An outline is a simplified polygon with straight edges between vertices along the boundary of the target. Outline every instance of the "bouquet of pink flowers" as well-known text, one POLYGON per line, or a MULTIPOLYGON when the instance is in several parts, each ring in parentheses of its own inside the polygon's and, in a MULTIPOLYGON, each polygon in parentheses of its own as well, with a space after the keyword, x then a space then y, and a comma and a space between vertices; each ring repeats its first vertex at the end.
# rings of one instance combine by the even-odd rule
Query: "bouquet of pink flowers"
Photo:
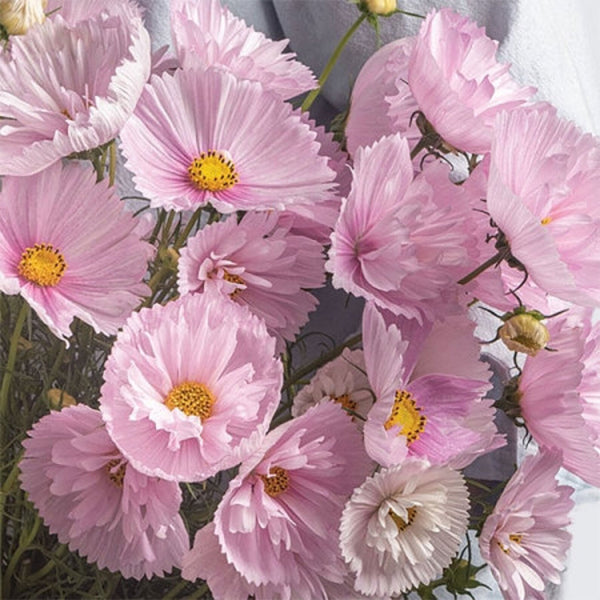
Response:
POLYGON ((141 10, 134 0, 0 0, 0 401, 2 597, 179 597, 269 600, 436 597, 437 589, 474 598, 487 565, 506 599, 542 599, 548 582, 559 583, 570 541, 571 488, 555 478, 561 466, 593 486, 600 486, 600 326, 592 325, 592 309, 600 305, 600 140, 582 132, 515 80, 496 56, 497 44, 469 19, 445 8, 422 15, 419 33, 383 46, 367 61, 355 82, 347 110, 326 127, 315 122, 309 110, 353 31, 400 15, 395 0, 356 0, 356 20, 318 79, 281 41, 272 41, 235 16, 217 0, 170 0, 172 46, 153 53, 141 10), (508 444, 501 413, 523 430, 535 449, 506 480, 494 481, 474 461, 508 444), (342 301, 327 319, 350 320, 343 299, 360 298, 361 321, 346 323, 352 335, 339 340, 308 325, 324 285, 337 289, 342 301), (121 197, 114 181, 121 166, 131 173, 138 196, 121 197), (477 319, 496 319, 493 339, 480 339, 477 319), (510 358, 503 369, 490 355, 510 358))

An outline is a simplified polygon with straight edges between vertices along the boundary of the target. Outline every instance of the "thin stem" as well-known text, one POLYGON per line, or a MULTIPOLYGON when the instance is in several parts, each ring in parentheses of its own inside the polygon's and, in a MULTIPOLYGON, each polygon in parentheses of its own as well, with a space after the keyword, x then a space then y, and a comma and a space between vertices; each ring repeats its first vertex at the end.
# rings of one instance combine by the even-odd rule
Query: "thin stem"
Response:
POLYGON ((3 576, 3 586, 6 591, 14 571, 24 552, 29 548, 36 536, 41 524, 41 519, 37 517, 27 537, 21 541, 16 551, 12 557, 3 576))
POLYGON ((489 268, 499 263, 506 256, 506 252, 503 250, 493 256, 471 272, 467 275, 458 281, 458 284, 463 285, 467 284, 474 279, 483 272, 489 268))
POLYGON ((285 391, 289 390, 294 385, 315 370, 341 355, 345 348, 354 346, 362 341, 362 334, 356 334, 356 335, 348 339, 340 345, 325 353, 315 360, 296 371, 284 384, 283 389, 285 391))
POLYGON ((203 207, 200 207, 195 211, 186 225, 182 233, 179 237, 174 243, 173 247, 176 251, 180 249, 186 241, 189 235, 193 228, 200 219, 203 211, 203 207))
POLYGON ((114 139, 110 144, 108 149, 109 157, 109 185, 112 186, 115 184, 116 174, 117 159, 116 146, 116 142, 114 139))
POLYGON ((319 86, 311 91, 302 103, 301 108, 303 111, 307 111, 311 106, 319 94, 323 86, 327 80, 334 66, 347 43, 361 24, 367 17, 367 13, 362 13, 361 15, 349 29, 338 44, 320 76, 318 81, 319 86))

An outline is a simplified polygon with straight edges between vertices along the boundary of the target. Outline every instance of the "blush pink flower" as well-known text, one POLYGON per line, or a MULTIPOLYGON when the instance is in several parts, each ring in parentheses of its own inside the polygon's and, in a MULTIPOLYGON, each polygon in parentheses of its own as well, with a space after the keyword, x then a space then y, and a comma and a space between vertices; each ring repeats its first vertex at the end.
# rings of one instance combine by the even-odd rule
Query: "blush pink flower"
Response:
POLYGON ((476 246, 469 203, 465 197, 466 190, 448 181, 446 166, 438 163, 429 165, 424 173, 414 178, 407 140, 397 134, 382 139, 369 148, 359 148, 355 156, 353 185, 348 198, 343 200, 341 212, 333 234, 327 270, 333 273, 333 285, 371 301, 395 314, 421 320, 447 313, 449 304, 457 302, 458 287, 456 283, 472 263, 476 246))
POLYGON ((140 474, 126 461, 109 437, 99 412, 83 405, 76 405, 47 415, 35 424, 24 443, 25 451, 20 464, 22 486, 52 533, 57 534, 60 541, 99 566, 138 579, 164 574, 181 565, 181 558, 189 547, 188 535, 179 513, 181 492, 177 484, 140 474))
POLYGON ((124 212, 122 205, 106 182, 96 183, 96 174, 91 167, 73 163, 63 166, 58 163, 39 173, 28 177, 4 177, 0 194, 0 291, 9 294, 21 294, 55 335, 66 340, 71 334, 69 326, 76 316, 99 332, 114 334, 149 290, 142 282, 152 250, 150 245, 140 240, 136 232, 137 223, 131 215, 124 212))
POLYGON ((299 568, 300 583, 295 585, 267 583, 258 585, 249 583, 227 560, 216 535, 214 522, 211 522, 196 533, 193 546, 184 556, 182 562, 182 577, 191 581, 201 578, 207 581, 214 600, 229 600, 251 596, 256 600, 359 600, 365 597, 353 589, 353 579, 347 575, 343 583, 333 582, 320 577, 319 572, 307 567, 301 557, 297 557, 299 568))
POLYGON ((534 456, 528 456, 510 480, 496 504, 492 513, 485 521, 479 540, 482 558, 488 563, 505 597, 514 600, 543 600, 547 597, 544 591, 546 581, 560 584, 560 573, 563 569, 567 551, 571 542, 571 535, 566 530, 570 522, 569 513, 575 503, 570 497, 573 491, 572 487, 559 485, 555 478, 561 464, 560 452, 544 452, 534 456))
POLYGON ((255 585, 291 586, 299 597, 307 597, 306 589, 301 589, 309 579, 310 572, 318 573, 319 577, 342 584, 346 571, 337 547, 337 528, 344 503, 354 487, 362 481, 373 466, 362 448, 360 433, 341 408, 333 403, 325 403, 312 408, 304 414, 278 427, 268 434, 262 446, 240 466, 239 474, 231 483, 215 514, 215 530, 227 559, 246 580, 255 585))
POLYGON ((58 16, 70 25, 74 25, 80 22, 88 19, 101 17, 103 13, 107 15, 118 15, 129 19, 142 18, 143 14, 136 0, 122 0, 118 2, 114 2, 114 0, 48 0, 46 11, 49 15, 50 20, 58 16))
POLYGON ((47 20, 42 26, 33 28, 27 35, 13 40, 9 60, 0 61, 0 113, 6 120, 0 121, 0 175, 25 175, 35 173, 66 156, 98 147, 110 141, 117 135, 135 107, 150 72, 150 40, 140 17, 118 13, 103 13, 98 18, 81 21, 71 26, 59 16, 47 20))
POLYGON ((157 305, 133 314, 118 335, 105 367, 105 383, 101 390, 100 407, 109 432, 115 443, 135 468, 146 474, 179 481, 201 481, 240 462, 262 438, 278 403, 282 379, 282 364, 274 358, 275 341, 267 332, 264 323, 246 308, 209 294, 195 294, 182 297, 163 306, 157 305))
POLYGON ((241 78, 259 82, 267 89, 273 91, 285 99, 299 95, 317 86, 317 81, 309 68, 295 59, 295 53, 284 52, 290 40, 274 41, 266 38, 264 34, 256 31, 234 15, 217 0, 174 0, 171 4, 171 26, 173 41, 180 64, 184 69, 200 67, 218 66, 230 71, 241 78))
POLYGON ((408 456, 421 456, 436 464, 449 464, 454 468, 464 468, 478 456, 505 445, 504 437, 499 435, 493 420, 495 412, 490 399, 483 398, 490 388, 490 373, 486 364, 479 360, 479 345, 473 336, 474 326, 465 316, 449 316, 445 321, 422 327, 413 320, 385 318, 372 304, 367 303, 363 317, 363 342, 367 375, 376 399, 368 415, 364 429, 366 450, 372 458, 386 467, 400 463, 408 456))
POLYGON ((379 139, 394 133, 400 133, 408 139, 411 148, 421 135, 414 121, 413 115, 419 108, 407 84, 409 59, 415 43, 415 37, 407 37, 386 44, 371 56, 361 69, 353 87, 348 117, 345 129, 348 151, 353 157, 359 146, 370 146, 379 139))
POLYGON ((286 340, 293 341, 300 328, 307 322, 309 312, 315 309, 319 301, 306 289, 319 288, 324 284, 324 259, 321 245, 314 240, 289 233, 286 229, 277 226, 277 214, 247 213, 240 223, 233 217, 224 222, 208 225, 187 241, 187 247, 182 249, 179 262, 178 285, 181 294, 216 291, 224 300, 230 299, 235 302, 246 306, 265 321, 268 330, 278 341, 278 351, 284 351, 286 340))
POLYGON ((497 42, 487 37, 483 28, 478 27, 476 23, 448 9, 442 9, 428 14, 417 37, 416 43, 410 58, 408 73, 408 83, 415 99, 428 121, 447 143, 466 152, 482 154, 490 151, 493 133, 495 115, 504 110, 509 110, 526 102, 535 92, 534 88, 520 86, 511 77, 509 71, 510 66, 496 61, 497 42))
POLYGON ((443 569, 449 565, 467 531, 469 503, 467 487, 460 473, 445 466, 432 466, 426 461, 410 457, 400 465, 377 472, 356 489, 344 509, 340 525, 340 546, 345 559, 356 576, 355 588, 365 594, 385 597, 396 596, 421 584, 426 584, 442 574, 443 569))
POLYGON ((562 450, 562 465, 592 485, 600 486, 600 429, 598 425, 600 409, 597 400, 597 387, 599 378, 595 371, 597 367, 597 331, 586 341, 590 332, 590 324, 584 319, 575 325, 568 315, 549 319, 547 325, 550 335, 550 344, 557 352, 542 352, 533 357, 528 357, 520 375, 509 383, 507 388, 509 397, 518 409, 529 432, 541 448, 562 450))
POLYGON ((493 147, 487 198, 487 210, 506 240, 512 256, 521 262, 529 276, 543 290, 564 300, 586 306, 600 306, 600 207, 596 199, 596 191, 600 183, 600 142, 589 134, 584 134, 573 124, 558 117, 554 108, 547 104, 540 103, 533 106, 521 108, 498 117, 493 147))
POLYGON ((334 401, 341 405, 360 427, 366 418, 367 414, 373 403, 373 397, 366 374, 363 350, 352 350, 345 348, 342 354, 319 369, 308 384, 299 391, 294 398, 291 411, 293 416, 298 416, 305 413, 310 407, 323 402, 334 401))
POLYGON ((210 203, 221 212, 229 213, 240 210, 280 209, 295 202, 321 202, 330 198, 335 174, 328 166, 328 159, 320 154, 320 146, 316 139, 316 134, 293 108, 272 92, 266 91, 259 83, 241 79, 216 67, 210 67, 203 70, 180 70, 172 76, 153 77, 150 85, 146 86, 134 113, 121 133, 123 152, 127 160, 126 167, 134 173, 134 181, 138 190, 151 200, 151 206, 177 210, 192 209, 210 203))

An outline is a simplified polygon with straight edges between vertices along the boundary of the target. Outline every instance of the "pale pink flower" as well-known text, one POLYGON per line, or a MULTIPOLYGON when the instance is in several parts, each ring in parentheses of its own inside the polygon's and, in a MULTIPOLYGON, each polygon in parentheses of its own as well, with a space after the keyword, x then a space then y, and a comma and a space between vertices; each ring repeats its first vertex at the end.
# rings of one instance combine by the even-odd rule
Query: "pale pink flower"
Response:
POLYGON ((568 315, 549 319, 547 325, 550 335, 550 344, 556 352, 542 352, 534 357, 528 357, 520 375, 508 384, 509 399, 513 401, 534 440, 543 448, 562 450, 563 466, 592 485, 600 486, 600 432, 598 426, 599 407, 597 402, 598 376, 595 371, 598 359, 596 352, 597 334, 594 330, 594 337, 587 339, 590 331, 589 323, 584 318, 575 325, 570 319, 568 315))
POLYGON ((448 313, 448 305, 457 302, 458 286, 456 282, 471 268, 476 250, 476 241, 471 223, 471 212, 465 188, 450 183, 446 166, 439 163, 428 165, 425 171, 413 180, 413 168, 406 139, 397 134, 382 139, 369 148, 359 148, 355 156, 353 185, 349 197, 343 200, 341 212, 333 234, 327 270, 333 273, 333 285, 374 302, 398 315, 421 320, 448 313))
POLYGON ((181 66, 185 69, 199 67, 218 66, 228 70, 241 78, 259 82, 267 89, 273 91, 285 99, 299 95, 317 86, 317 81, 309 68, 295 59, 295 53, 284 52, 290 40, 272 41, 235 16, 217 0, 172 0, 171 5, 171 25, 173 41, 181 66))
POLYGON ((377 472, 356 489, 344 509, 340 525, 340 546, 345 559, 356 576, 355 589, 369 595, 396 596, 422 583, 426 584, 442 574, 443 569, 449 565, 467 531, 469 502, 467 488, 460 473, 445 466, 432 466, 426 461, 410 457, 400 465, 377 472))
POLYGON ((498 42, 487 37, 484 28, 479 28, 475 22, 448 9, 429 12, 422 26, 411 56, 408 72, 408 83, 415 99, 428 121, 446 142, 463 151, 482 154, 490 151, 494 126, 494 118, 500 111, 512 109, 528 100, 535 93, 535 88, 523 88, 514 81, 509 72, 510 65, 498 63, 496 57, 498 42))
POLYGON ((512 256, 521 262, 529 276, 543 290, 562 299, 586 306, 598 306, 600 302, 600 206, 596 200, 596 192, 600 183, 600 142, 591 135, 582 133, 575 125, 558 117, 554 108, 547 104, 540 103, 533 106, 521 108, 498 116, 493 147, 487 196, 487 210, 506 240, 512 256))
POLYGON ((207 581, 212 595, 216 600, 242 599, 251 596, 257 600, 358 600, 365 597, 353 589, 353 578, 348 574, 342 583, 334 582, 321 578, 318 572, 306 566, 301 556, 298 556, 300 583, 292 585, 268 583, 257 585, 248 582, 227 559, 216 536, 214 522, 211 522, 196 533, 193 546, 184 556, 182 562, 182 577, 192 581, 201 578, 207 581))
POLYGON ((272 92, 266 91, 259 83, 241 79, 216 67, 204 69, 180 70, 172 76, 153 77, 150 84, 146 86, 134 113, 121 133, 123 152, 127 160, 126 167, 134 173, 134 181, 138 190, 151 200, 151 206, 177 210, 192 209, 210 203, 221 212, 229 213, 240 210, 281 209, 294 202, 321 202, 330 198, 335 174, 328 166, 328 159, 320 154, 320 146, 316 139, 316 134, 293 108, 272 92))
POLYGON ((547 597, 544 591, 546 580, 558 584, 572 536, 565 530, 570 523, 569 513, 574 504, 571 495, 573 487, 559 485, 555 478, 561 463, 560 452, 543 452, 537 455, 526 457, 517 471, 512 477, 497 502, 492 513, 485 521, 479 540, 482 558, 488 563, 505 597, 510 600, 543 600, 547 597))
POLYGON ((490 388, 488 365, 479 360, 479 345, 473 336, 474 324, 464 316, 449 316, 442 322, 421 326, 413 320, 395 319, 389 314, 385 317, 369 302, 363 316, 363 342, 367 375, 376 398, 364 428, 366 449, 370 456, 385 467, 401 463, 408 456, 421 456, 436 464, 449 464, 455 468, 463 468, 478 456, 504 445, 505 441, 498 433, 493 421, 494 411, 491 399, 483 398, 490 388))
POLYGON ((308 597, 306 586, 312 571, 327 580, 343 583, 346 571, 337 547, 336 531, 343 506, 352 489, 362 481, 373 466, 362 447, 359 431, 339 406, 330 402, 313 407, 304 414, 278 427, 268 434, 260 448, 241 465, 238 476, 232 481, 215 514, 215 530, 227 559, 248 582, 257 585, 273 584, 293 587, 299 597, 308 597))
POLYGON ((35 424, 23 444, 25 452, 20 464, 22 486, 52 533, 57 534, 59 541, 101 567, 121 572, 123 576, 136 578, 160 576, 181 564, 181 558, 189 547, 188 535, 179 513, 181 492, 177 484, 140 474, 127 462, 109 437, 99 412, 84 405, 76 405, 45 416, 35 424))
POLYGON ((171 480, 201 481, 240 462, 262 438, 277 407, 282 379, 282 366, 274 357, 275 340, 267 333, 264 323, 246 308, 208 294, 195 294, 182 297, 163 306, 155 305, 132 315, 118 336, 105 366, 105 383, 101 390, 100 407, 109 432, 119 449, 139 471, 171 480))
POLYGON ((70 25, 75 25, 81 21, 93 18, 99 18, 104 12, 104 15, 118 15, 130 19, 141 18, 143 15, 142 11, 136 0, 120 0, 118 3, 113 0, 48 0, 46 12, 49 13, 49 19, 60 17, 70 25))
POLYGON ((28 177, 4 177, 0 194, 0 291, 9 294, 21 294, 56 336, 66 339, 72 334, 69 327, 75 316, 91 325, 98 332, 114 334, 150 289, 142 282, 152 250, 150 245, 140 240, 135 230, 138 221, 125 212, 113 189, 104 182, 96 183, 96 174, 91 167, 73 162, 63 167, 60 162, 39 173, 28 177))
POLYGON ((104 13, 96 19, 83 20, 72 26, 58 16, 33 29, 27 35, 12 40, 11 58, 0 62, 0 113, 6 120, 0 121, 0 175, 25 175, 35 173, 66 156, 98 147, 114 138, 132 113, 150 71, 150 40, 140 17, 117 14, 104 13))
POLYGON ((333 401, 341 405, 361 428, 367 414, 373 403, 373 397, 365 371, 365 362, 362 350, 352 350, 345 348, 342 354, 319 369, 308 384, 299 391, 294 398, 291 411, 293 416, 298 416, 305 413, 310 407, 322 402, 333 401))
POLYGON ((308 315, 318 304, 317 298, 305 290, 322 287, 325 278, 322 248, 318 242, 303 236, 293 235, 284 228, 278 227, 277 215, 273 213, 247 213, 240 223, 233 217, 224 222, 207 225, 187 241, 187 247, 182 249, 179 262, 178 285, 181 294, 216 291, 223 299, 245 305, 255 314, 264 320, 270 334, 277 338, 279 351, 285 350, 285 340, 292 341, 308 319, 308 315))
POLYGON ((408 139, 411 148, 421 136, 413 117, 418 106, 411 93, 407 83, 409 58, 415 43, 415 37, 407 37, 386 44, 371 56, 361 69, 352 90, 349 113, 345 129, 348 150, 351 155, 355 154, 359 146, 369 146, 382 137, 395 133, 401 133, 408 139))

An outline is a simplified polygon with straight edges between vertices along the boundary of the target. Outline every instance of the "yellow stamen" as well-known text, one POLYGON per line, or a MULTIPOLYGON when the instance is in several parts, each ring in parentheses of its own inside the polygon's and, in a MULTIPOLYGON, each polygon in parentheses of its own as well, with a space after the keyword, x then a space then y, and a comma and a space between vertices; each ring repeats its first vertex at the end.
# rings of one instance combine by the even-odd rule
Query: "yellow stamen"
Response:
POLYGON ((408 445, 417 440, 422 432, 424 431, 427 419, 424 415, 421 415, 421 408, 417 406, 415 401, 411 393, 405 390, 397 390, 395 396, 394 404, 389 417, 383 426, 387 430, 394 426, 401 426, 401 430, 399 434, 406 436, 408 445))
MULTIPOLYGON (((228 282, 239 285, 246 285, 246 283, 242 277, 238 275, 230 273, 226 270, 224 270, 223 279, 228 282)), ((232 299, 237 297, 243 290, 243 288, 235 288, 229 295, 232 299)))
POLYGON ((286 491, 289 485, 289 476, 286 470, 278 466, 270 467, 269 475, 260 475, 263 482, 265 492, 272 497, 276 497, 286 491))
POLYGON ((391 510, 390 509, 389 514, 396 525, 399 532, 403 531, 414 522, 414 520, 417 514, 417 509, 414 507, 410 507, 407 509, 408 517, 408 523, 402 518, 391 510))
POLYGON ((331 398, 334 402, 339 403, 342 407, 348 411, 354 412, 357 406, 357 402, 350 399, 350 395, 346 393, 339 396, 332 396, 331 398))
POLYGON ((119 488, 122 488, 126 471, 127 463, 120 459, 112 459, 104 466, 112 483, 119 488))
POLYGON ((213 192, 217 192, 229 189, 239 182, 239 177, 236 171, 234 163, 222 153, 210 149, 208 152, 202 152, 199 157, 195 158, 188 168, 189 177, 195 186, 201 190, 213 192))
POLYGON ((541 218, 541 224, 545 226, 552 222, 552 217, 548 217, 550 216, 546 217, 545 216, 542 220, 541 218))
MULTIPOLYGON (((523 534, 510 534, 509 536, 509 540, 519 545, 521 545, 523 534)), ((498 539, 497 542, 496 542, 502 551, 503 552, 508 555, 510 554, 510 548, 506 546, 501 542, 498 539)))
POLYGON ((42 287, 50 287, 55 286, 59 283, 65 272, 67 265, 63 256, 59 250, 54 248, 51 244, 40 243, 25 249, 22 254, 21 259, 17 267, 19 274, 28 280, 42 287))
POLYGON ((211 416, 212 412, 212 407, 215 402, 215 398, 208 388, 202 384, 194 382, 184 382, 172 388, 165 399, 164 404, 171 410, 178 408, 188 416, 198 416, 203 421, 211 416))

